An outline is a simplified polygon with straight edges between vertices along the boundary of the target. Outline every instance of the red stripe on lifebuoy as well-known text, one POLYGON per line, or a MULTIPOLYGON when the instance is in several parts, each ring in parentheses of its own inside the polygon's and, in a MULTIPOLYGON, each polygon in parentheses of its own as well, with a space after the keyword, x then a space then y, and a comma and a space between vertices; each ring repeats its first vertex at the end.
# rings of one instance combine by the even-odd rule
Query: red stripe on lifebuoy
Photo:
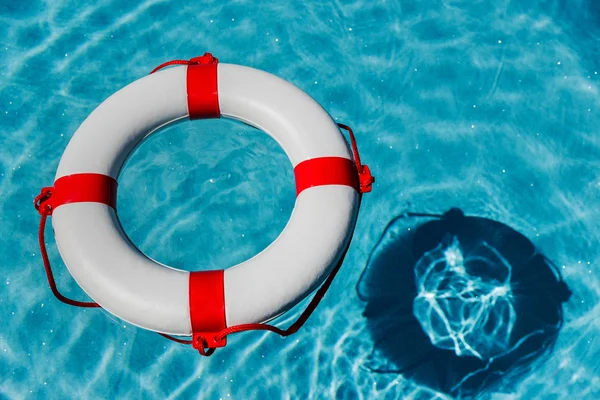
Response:
POLYGON ((199 346, 210 347, 221 347, 225 345, 225 339, 218 341, 215 340, 215 334, 226 328, 225 302, 224 289, 224 270, 216 270, 214 271, 203 271, 191 272, 189 275, 189 299, 190 319, 193 335, 192 339, 194 347, 198 348, 199 346))
POLYGON ((204 64, 192 64, 187 66, 187 94, 189 115, 190 119, 199 119, 220 118, 220 113, 218 95, 217 72, 217 61, 204 64))
POLYGON ((90 173, 82 173, 62 177, 55 181, 54 186, 51 190, 51 195, 49 202, 53 210, 62 205, 71 203, 82 202, 92 202, 105 204, 116 210, 117 190, 117 181, 111 177, 106 175, 90 173))
POLYGON ((296 194, 297 196, 303 191, 311 187, 327 185, 341 185, 350 186, 359 191, 358 173, 355 164, 352 160, 341 157, 323 157, 304 161, 297 165, 294 169, 296 184, 296 194))

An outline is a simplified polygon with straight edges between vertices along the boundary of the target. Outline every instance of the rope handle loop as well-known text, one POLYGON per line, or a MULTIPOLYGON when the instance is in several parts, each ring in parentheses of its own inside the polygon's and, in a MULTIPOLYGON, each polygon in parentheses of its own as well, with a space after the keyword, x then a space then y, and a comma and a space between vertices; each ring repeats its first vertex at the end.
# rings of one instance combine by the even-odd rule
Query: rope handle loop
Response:
POLYGON ((70 299, 61 294, 58 290, 56 284, 52 271, 45 243, 45 238, 44 234, 47 218, 52 212, 52 206, 45 203, 51 198, 51 192, 44 188, 41 193, 34 202, 35 207, 41 215, 38 237, 40 249, 48 282, 51 290, 55 297, 60 301, 66 304, 73 306, 85 308, 98 308, 102 306, 94 302, 84 302, 70 299))

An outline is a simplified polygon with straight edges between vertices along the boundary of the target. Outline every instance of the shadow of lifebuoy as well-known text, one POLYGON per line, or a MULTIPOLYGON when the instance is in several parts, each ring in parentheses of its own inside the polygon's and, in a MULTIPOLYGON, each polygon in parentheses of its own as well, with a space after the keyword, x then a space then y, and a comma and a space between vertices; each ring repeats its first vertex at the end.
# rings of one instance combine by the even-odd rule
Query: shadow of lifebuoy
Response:
POLYGON ((460 209, 452 209, 443 215, 406 214, 396 218, 389 224, 373 250, 357 286, 358 296, 366 303, 364 313, 374 344, 369 363, 370 370, 382 373, 399 373, 419 384, 455 397, 472 397, 484 390, 494 390, 494 386, 501 383, 505 388, 529 371, 533 360, 549 352, 563 323, 562 305, 572 295, 555 265, 536 249, 529 239, 506 225, 486 218, 465 216, 460 209), (428 218, 426 222, 414 228, 416 218, 428 218))

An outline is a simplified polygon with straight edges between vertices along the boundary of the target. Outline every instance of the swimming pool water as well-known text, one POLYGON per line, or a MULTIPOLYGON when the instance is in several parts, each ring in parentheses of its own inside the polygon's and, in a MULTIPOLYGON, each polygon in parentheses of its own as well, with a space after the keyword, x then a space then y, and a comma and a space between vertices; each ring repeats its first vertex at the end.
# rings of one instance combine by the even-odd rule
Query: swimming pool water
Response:
MULTIPOLYGON (((453 208, 507 225, 524 235, 557 267, 572 295, 561 305, 564 321, 551 347, 542 355, 527 362, 526 373, 501 373, 499 381, 463 397, 497 398, 600 399, 600 308, 600 228, 600 96, 600 3, 593 0, 503 0, 278 2, 105 1, 86 6, 76 1, 2 1, 0 12, 0 398, 303 398, 424 399, 457 396, 417 380, 406 371, 375 369, 391 360, 374 333, 374 323, 356 287, 389 223, 404 212, 441 213, 453 208), (78 125, 103 99, 166 60, 199 56, 209 50, 222 61, 264 69, 294 83, 319 101, 337 121, 353 126, 364 161, 378 178, 372 193, 364 198, 353 243, 342 269, 321 305, 299 333, 284 340, 270 333, 244 333, 231 337, 227 347, 204 359, 193 350, 122 322, 103 311, 75 309, 57 302, 48 289, 37 245, 38 214, 32 209, 33 196, 52 181, 61 154, 78 125)), ((127 235, 150 257, 178 268, 194 270, 231 266, 257 253, 275 239, 286 223, 294 205, 293 172, 282 150, 264 134, 235 122, 221 120, 192 122, 173 126, 148 139, 129 159, 120 177, 119 214, 127 235)), ((86 298, 65 269, 48 228, 49 251, 60 289, 76 299, 86 298)), ((287 327, 300 312, 304 303, 274 322, 287 327)), ((401 319, 390 311, 390 323, 402 330, 401 319)), ((377 309, 384 316, 397 304, 382 304, 377 309)))

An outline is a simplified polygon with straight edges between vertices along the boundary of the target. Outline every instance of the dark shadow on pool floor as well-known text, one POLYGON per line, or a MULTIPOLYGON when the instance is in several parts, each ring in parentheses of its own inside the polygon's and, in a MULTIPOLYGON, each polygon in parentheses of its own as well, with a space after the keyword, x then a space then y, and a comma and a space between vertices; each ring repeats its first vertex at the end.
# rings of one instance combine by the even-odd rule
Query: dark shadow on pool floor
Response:
POLYGON ((530 371, 531 361, 545 354, 552 348, 562 324, 562 304, 569 299, 571 293, 555 265, 538 252, 529 239, 506 225, 486 218, 465 217, 459 209, 453 209, 442 216, 428 216, 420 214, 406 214, 395 219, 390 223, 373 251, 357 286, 359 297, 367 304, 364 312, 374 344, 369 367, 374 371, 384 373, 399 373, 417 383, 450 395, 463 398, 475 397, 480 391, 497 389, 500 384, 505 390, 530 371), (516 317, 509 339, 510 351, 486 360, 467 355, 457 356, 454 351, 434 346, 413 312, 413 303, 418 291, 415 279, 415 265, 421 257, 447 239, 448 234, 458 238, 463 252, 483 241, 493 246, 513 268, 510 280, 513 305, 516 317), (415 228, 415 222, 426 217, 428 221, 415 228))

